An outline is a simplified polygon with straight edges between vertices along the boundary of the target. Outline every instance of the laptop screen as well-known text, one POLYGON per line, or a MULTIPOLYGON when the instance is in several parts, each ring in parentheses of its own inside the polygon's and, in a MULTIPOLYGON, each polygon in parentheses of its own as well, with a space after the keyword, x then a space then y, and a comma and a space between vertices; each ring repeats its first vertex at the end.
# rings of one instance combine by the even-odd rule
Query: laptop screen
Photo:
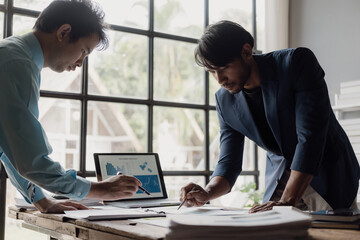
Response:
POLYGON ((94 155, 97 179, 100 181, 104 180, 120 172, 123 174, 134 176, 142 182, 142 187, 152 194, 148 195, 140 190, 139 190, 130 198, 123 199, 121 200, 138 199, 154 199, 167 198, 167 196, 158 154, 154 153, 95 153, 94 155))

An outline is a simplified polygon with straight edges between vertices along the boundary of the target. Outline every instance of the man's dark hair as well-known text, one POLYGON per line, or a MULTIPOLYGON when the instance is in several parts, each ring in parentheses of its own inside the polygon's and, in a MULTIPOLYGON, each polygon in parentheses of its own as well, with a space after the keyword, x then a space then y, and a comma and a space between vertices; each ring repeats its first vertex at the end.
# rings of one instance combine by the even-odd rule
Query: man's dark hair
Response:
POLYGON ((195 50, 195 60, 198 65, 211 69, 215 67, 223 67, 237 58, 241 59, 241 55, 243 46, 246 43, 250 44, 252 48, 254 44, 254 40, 250 33, 244 29, 241 25, 230 21, 220 21, 207 27, 203 36, 199 39, 198 44, 195 50))
POLYGON ((89 36, 95 33, 99 36, 99 43, 97 48, 102 50, 108 48, 108 39, 105 33, 106 25, 104 22, 104 18, 105 14, 98 4, 94 4, 90 1, 86 0, 81 2, 68 0, 55 0, 46 7, 41 13, 37 19, 33 28, 42 32, 51 33, 57 30, 62 24, 71 24, 70 41, 75 42, 80 38, 89 36))

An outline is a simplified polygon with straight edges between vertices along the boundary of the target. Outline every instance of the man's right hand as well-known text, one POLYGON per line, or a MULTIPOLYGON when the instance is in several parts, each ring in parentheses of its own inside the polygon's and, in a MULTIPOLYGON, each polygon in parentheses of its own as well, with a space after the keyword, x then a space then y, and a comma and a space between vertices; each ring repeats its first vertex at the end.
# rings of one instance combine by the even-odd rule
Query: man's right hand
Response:
POLYGON ((138 191, 138 187, 143 185, 136 177, 125 175, 116 175, 100 182, 92 182, 90 190, 86 198, 89 198, 105 200, 116 200, 130 197, 138 191))
POLYGON ((187 199, 184 203, 185 206, 190 207, 194 207, 192 206, 198 207, 203 205, 207 203, 210 199, 209 193, 201 187, 198 185, 194 183, 190 183, 182 188, 181 187, 180 194, 180 201, 182 202, 185 198, 187 199))
POLYGON ((189 207, 192 206, 198 207, 204 205, 209 201, 219 197, 229 192, 231 188, 229 183, 224 177, 220 176, 214 176, 210 181, 204 189, 198 185, 194 183, 190 183, 184 187, 180 191, 180 201, 186 198, 187 199, 184 203, 184 205, 189 207))

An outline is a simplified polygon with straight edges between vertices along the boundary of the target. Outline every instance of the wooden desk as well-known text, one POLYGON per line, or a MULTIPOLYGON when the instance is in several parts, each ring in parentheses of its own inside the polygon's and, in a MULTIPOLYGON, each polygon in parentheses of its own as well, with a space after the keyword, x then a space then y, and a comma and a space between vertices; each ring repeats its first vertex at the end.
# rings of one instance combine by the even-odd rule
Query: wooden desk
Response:
MULTIPOLYGON (((81 220, 72 220, 64 219, 62 215, 56 214, 42 214, 37 211, 22 211, 13 207, 9 207, 9 216, 16 219, 23 221, 22 225, 26 228, 42 233, 46 234, 56 239, 71 240, 69 239, 104 240, 128 240, 132 239, 141 240, 149 240, 164 239, 168 228, 140 223, 133 224, 136 222, 129 220, 93 221, 81 220)), ((308 230, 309 234, 308 240, 360 240, 360 231, 352 230, 328 229, 319 229, 311 228, 308 230)))

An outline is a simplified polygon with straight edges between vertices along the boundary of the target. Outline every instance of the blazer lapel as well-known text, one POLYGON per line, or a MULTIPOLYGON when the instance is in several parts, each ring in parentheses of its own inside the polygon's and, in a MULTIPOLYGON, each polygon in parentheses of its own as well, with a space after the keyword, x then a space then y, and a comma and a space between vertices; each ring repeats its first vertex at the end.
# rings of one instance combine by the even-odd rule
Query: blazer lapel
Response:
POLYGON ((247 137, 256 143, 261 146, 264 146, 264 144, 256 126, 245 97, 242 91, 240 91, 240 92, 234 95, 236 99, 236 101, 234 101, 233 108, 235 114, 238 118, 241 125, 241 132, 247 137))

